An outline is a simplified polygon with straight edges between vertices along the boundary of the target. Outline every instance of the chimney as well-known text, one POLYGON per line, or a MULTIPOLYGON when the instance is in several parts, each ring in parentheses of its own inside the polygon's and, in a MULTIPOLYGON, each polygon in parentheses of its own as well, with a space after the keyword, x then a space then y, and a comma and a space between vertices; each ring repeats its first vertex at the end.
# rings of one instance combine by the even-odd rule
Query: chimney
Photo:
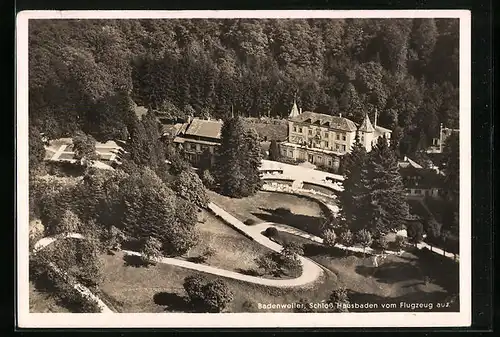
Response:
POLYGON ((339 113, 339 117, 342 117, 342 115, 343 114, 339 113))
POLYGON ((375 114, 374 123, 374 127, 378 126, 377 125, 378 114, 378 110, 376 108, 375 110, 375 114))
POLYGON ((303 113, 302 112, 302 108, 303 107, 299 108, 299 114, 303 113))

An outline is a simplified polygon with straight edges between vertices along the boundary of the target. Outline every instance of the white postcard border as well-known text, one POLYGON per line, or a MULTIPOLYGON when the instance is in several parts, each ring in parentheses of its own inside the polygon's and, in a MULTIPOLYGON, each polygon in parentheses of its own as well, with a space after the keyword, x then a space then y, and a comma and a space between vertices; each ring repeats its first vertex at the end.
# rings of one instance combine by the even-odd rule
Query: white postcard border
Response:
POLYGON ((16 162, 17 176, 17 222, 15 242, 17 242, 17 295, 17 319, 19 328, 35 328, 118 327, 122 328, 145 327, 350 327, 432 327, 469 326, 471 322, 471 150, 471 15, 469 10, 368 10, 364 11, 350 10, 293 10, 289 11, 24 11, 17 14, 16 27, 16 53, 17 123, 16 142, 17 158, 16 162), (243 313, 197 314, 171 313, 151 314, 147 313, 83 314, 29 313, 29 294, 28 271, 29 250, 28 239, 29 235, 28 180, 28 19, 79 19, 182 18, 411 18, 460 18, 459 86, 460 90, 460 268, 460 312, 456 313, 391 313, 243 313))

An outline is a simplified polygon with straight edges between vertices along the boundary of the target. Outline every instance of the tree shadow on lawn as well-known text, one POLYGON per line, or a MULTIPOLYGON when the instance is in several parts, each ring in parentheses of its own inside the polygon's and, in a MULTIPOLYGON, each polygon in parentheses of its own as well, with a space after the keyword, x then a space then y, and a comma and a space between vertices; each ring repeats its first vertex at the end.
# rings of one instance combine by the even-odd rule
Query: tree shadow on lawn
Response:
POLYGON ((437 311, 444 312, 452 312, 459 311, 459 302, 457 297, 446 292, 437 291, 431 292, 413 292, 397 297, 387 297, 369 293, 361 293, 348 290, 348 297, 351 304, 378 304, 372 308, 350 309, 350 312, 426 312, 433 312, 437 311), (432 310, 430 307, 424 308, 417 308, 411 309, 410 305, 432 303, 432 310), (383 308, 381 304, 395 304, 395 307, 387 307, 383 308), (443 304, 441 308, 436 307, 438 303, 443 304), (407 305, 401 305, 401 303, 405 303, 407 305))
POLYGON ((259 277, 264 275, 258 271, 254 269, 249 269, 237 268, 235 271, 242 274, 252 276, 254 276, 259 277))
POLYGON ((252 212, 251 214, 266 222, 271 222, 288 225, 299 229, 314 235, 320 235, 322 225, 326 220, 320 217, 311 216, 300 214, 295 214, 291 212, 286 213, 281 215, 277 209, 273 209, 265 208, 260 207, 259 209, 267 213, 252 212))
POLYGON ((154 303, 161 306, 165 306, 165 311, 172 311, 189 312, 193 313, 194 312, 198 312, 191 304, 187 299, 175 293, 163 292, 159 292, 153 295, 153 299, 154 303))
POLYGON ((140 256, 132 255, 125 254, 123 257, 124 263, 125 266, 129 266, 137 268, 146 267, 147 265, 141 258, 140 256))
POLYGON ((384 283, 394 283, 413 279, 424 282, 427 277, 428 281, 441 287, 451 293, 458 293, 459 285, 459 268, 458 264, 444 257, 435 254, 431 252, 419 251, 414 253, 417 257, 417 259, 408 260, 408 262, 391 262, 385 263, 377 267, 357 266, 355 270, 359 274, 365 276, 371 276, 377 278, 377 281, 384 283))
POLYGON ((392 262, 383 264, 378 267, 366 266, 360 265, 355 268, 355 271, 359 274, 366 277, 372 277, 376 278, 378 282, 389 284, 394 283, 410 280, 420 280, 424 281, 424 274, 422 270, 418 267, 414 265, 408 263, 402 262, 392 262))

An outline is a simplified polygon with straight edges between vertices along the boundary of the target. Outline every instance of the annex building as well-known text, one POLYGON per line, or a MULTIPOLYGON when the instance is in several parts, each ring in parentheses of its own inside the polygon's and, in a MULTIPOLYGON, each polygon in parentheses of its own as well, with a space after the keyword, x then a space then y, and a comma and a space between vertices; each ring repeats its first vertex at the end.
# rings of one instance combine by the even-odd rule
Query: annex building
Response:
POLYGON ((177 144, 182 146, 191 164, 197 166, 204 152, 208 151, 211 155, 212 160, 216 147, 220 145, 221 132, 223 121, 202 119, 194 117, 196 118, 188 118, 187 122, 180 125, 173 141, 177 144))

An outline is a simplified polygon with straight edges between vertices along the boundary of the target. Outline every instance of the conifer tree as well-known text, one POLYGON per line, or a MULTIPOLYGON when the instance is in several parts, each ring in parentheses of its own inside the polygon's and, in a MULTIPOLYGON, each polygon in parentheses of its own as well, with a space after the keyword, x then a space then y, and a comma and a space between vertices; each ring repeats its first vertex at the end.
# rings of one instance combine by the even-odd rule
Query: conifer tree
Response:
POLYGON ((216 181, 222 194, 239 198, 251 195, 258 191, 261 182, 258 168, 259 168, 261 160, 260 147, 257 134, 253 131, 245 131, 241 118, 235 117, 225 121, 221 131, 221 145, 218 147, 215 159, 215 168, 214 172, 216 181))
POLYGON ((269 159, 275 161, 279 159, 280 155, 278 142, 274 139, 272 139, 270 143, 269 150, 269 159))
POLYGON ((344 190, 338 195, 341 203, 341 214, 345 219, 349 227, 356 231, 364 227, 362 213, 364 208, 363 205, 366 200, 368 191, 365 179, 366 179, 367 155, 366 150, 357 137, 356 140, 350 153, 344 156, 343 167, 345 180, 343 182, 344 190))
POLYGON ((385 234, 390 231, 399 228, 408 215, 408 210, 402 178, 399 172, 398 162, 395 153, 389 146, 385 137, 380 137, 377 144, 368 156, 368 162, 367 169, 369 185, 368 184, 370 202, 366 214, 369 216, 365 220, 370 222, 369 228, 371 232, 377 236, 385 234))

